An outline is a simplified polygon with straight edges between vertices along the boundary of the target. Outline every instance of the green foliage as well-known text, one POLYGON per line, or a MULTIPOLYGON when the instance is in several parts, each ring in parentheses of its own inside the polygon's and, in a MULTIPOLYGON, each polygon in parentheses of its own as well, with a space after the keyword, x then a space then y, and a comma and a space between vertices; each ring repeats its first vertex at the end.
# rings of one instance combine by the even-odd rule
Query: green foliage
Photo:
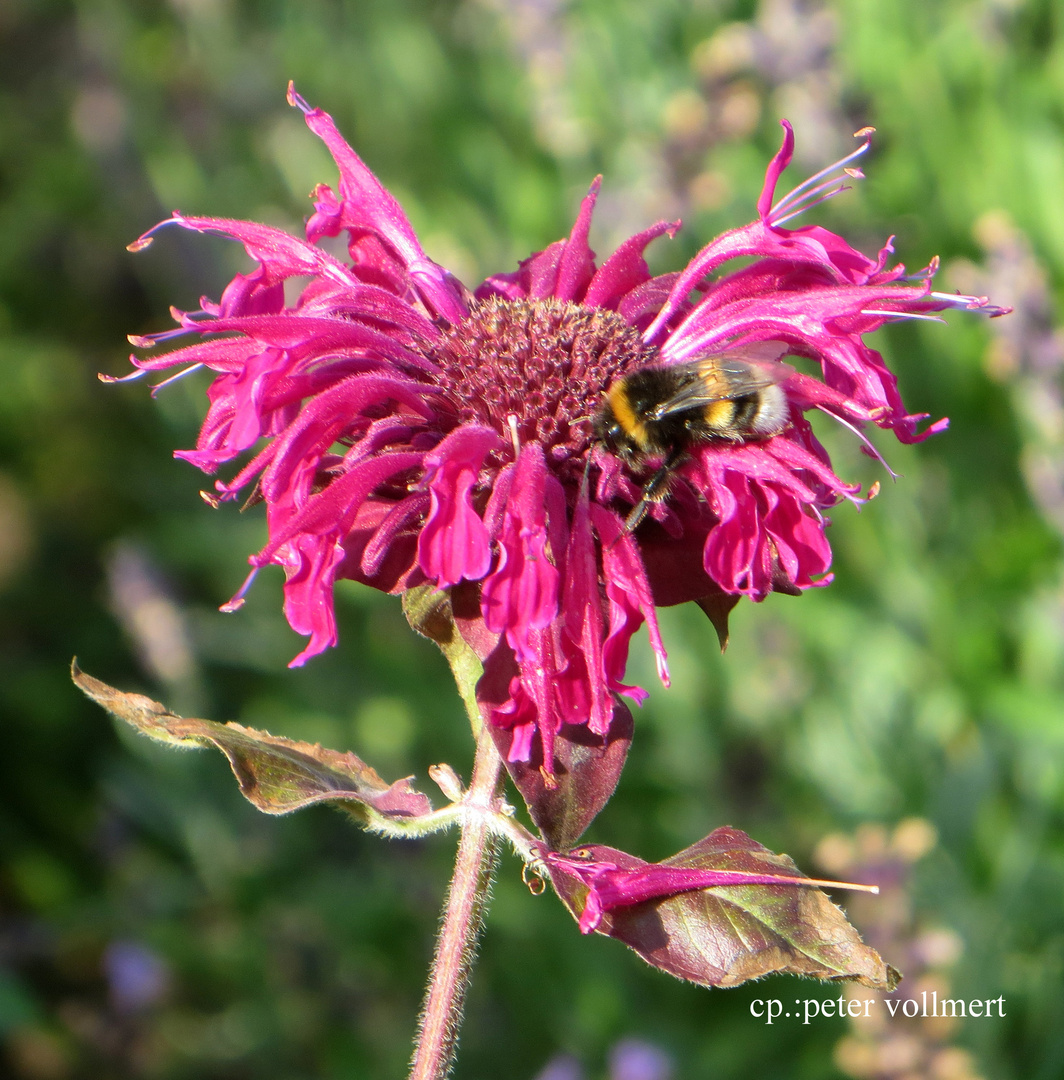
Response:
MULTIPOLYGON (((404 204, 430 253, 470 282, 561 236, 594 173, 606 174, 594 239, 599 252, 657 218, 684 215, 685 231, 651 251, 655 270, 674 269, 716 231, 749 220, 782 114, 795 121, 801 167, 829 162, 863 123, 879 129, 866 182, 814 214, 872 250, 894 231, 898 256, 914 268, 940 254, 946 288, 960 287, 987 260, 986 215, 1006 210, 1045 275, 1049 308, 1064 282, 1064 35, 1056 2, 833 0, 829 4, 578 0, 570 5, 420 0, 171 0, 16 0, 0 6, 0 708, 7 746, 0 764, 0 1022, 5 1070, 15 1077, 322 1078, 402 1075, 452 848, 446 836, 400 846, 362 835, 324 809, 268 820, 241 801, 220 759, 170 753, 121 732, 69 685, 69 657, 178 711, 263 725, 278 735, 355 750, 398 777, 443 760, 468 773, 471 749, 464 713, 436 647, 410 633, 396 599, 340 589, 340 649, 287 673, 299 642, 282 622, 278 580, 264 573, 240 614, 220 615, 264 529, 255 512, 210 511, 196 496, 205 479, 169 455, 194 441, 204 385, 190 378, 150 401, 143 387, 102 387, 95 372, 125 373, 124 335, 164 328, 167 308, 217 293, 244 257, 219 241, 172 232, 135 258, 124 245, 173 209, 299 225, 312 184, 333 179, 331 163, 283 100, 287 80, 325 109, 404 204), (159 602, 170 638, 146 641, 136 596, 159 602), (131 999, 133 969, 156 973, 131 999)), ((834 512, 835 583, 821 592, 736 608, 726 656, 699 610, 667 612, 673 684, 641 710, 621 787, 588 836, 656 860, 727 822, 813 871, 812 851, 823 834, 918 815, 932 821, 942 841, 917 879, 917 908, 965 940, 953 983, 958 997, 1006 997, 1006 1018, 971 1022, 958 1034, 988 1078, 1053 1077, 1064 1071, 1064 920, 1064 580, 1061 575, 1061 497, 1035 465, 1063 454, 1044 418, 1059 401, 1061 368, 1025 366, 1023 332, 950 321, 881 335, 910 408, 952 418, 950 432, 914 449, 879 444, 902 478, 893 485, 844 432, 824 431, 843 477, 885 482, 876 502, 834 512), (1012 334, 1012 368, 995 362, 991 334, 1012 334)), ((647 1037, 674 1055, 678 1077, 827 1076, 842 1022, 765 1027, 748 1013, 753 997, 808 995, 808 986, 779 979, 724 993, 675 984, 611 942, 581 937, 556 901, 531 895, 504 860, 469 1006, 457 1077, 531 1076, 560 1049, 594 1067, 621 1036, 647 1037)), ((1022 305, 1029 279, 997 274, 995 301, 1022 305)), ((654 687, 652 662, 640 654, 638 682, 654 687)))

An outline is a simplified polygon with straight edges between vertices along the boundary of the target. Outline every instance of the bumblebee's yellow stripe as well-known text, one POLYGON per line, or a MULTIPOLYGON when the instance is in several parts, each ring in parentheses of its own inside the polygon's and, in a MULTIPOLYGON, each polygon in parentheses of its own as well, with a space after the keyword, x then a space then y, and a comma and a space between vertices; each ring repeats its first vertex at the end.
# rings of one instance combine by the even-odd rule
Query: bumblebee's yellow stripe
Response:
POLYGON ((617 422, 632 441, 643 449, 647 448, 647 435, 645 423, 639 419, 628 397, 627 390, 623 382, 618 380, 607 392, 607 400, 617 422))
POLYGON ((705 407, 704 416, 704 421, 709 428, 720 430, 724 430, 730 427, 734 420, 736 411, 735 403, 727 398, 710 403, 705 407))

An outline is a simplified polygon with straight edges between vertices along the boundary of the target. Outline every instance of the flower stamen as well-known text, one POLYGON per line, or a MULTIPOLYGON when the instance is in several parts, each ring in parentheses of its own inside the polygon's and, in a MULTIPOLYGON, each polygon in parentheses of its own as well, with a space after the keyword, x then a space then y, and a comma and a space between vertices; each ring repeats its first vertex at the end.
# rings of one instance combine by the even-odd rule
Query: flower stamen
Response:
POLYGON ((860 314, 885 318, 892 321, 909 320, 921 320, 941 323, 945 321, 940 316, 916 312, 908 312, 886 309, 862 308, 860 314))
POLYGON ((259 567, 255 567, 250 571, 242 585, 235 595, 224 604, 220 606, 219 611, 226 613, 231 613, 237 611, 244 605, 246 594, 250 588, 259 571, 259 567))
POLYGON ((850 185, 843 183, 839 183, 833 189, 828 183, 821 186, 831 188, 817 198, 811 198, 799 205, 789 213, 781 217, 773 217, 769 219, 769 224, 774 227, 779 227, 805 213, 814 206, 827 201, 837 195, 851 189, 850 185))
POLYGON ((931 292, 928 297, 933 301, 966 310, 977 310, 991 318, 996 318, 1011 312, 1012 308, 990 304, 988 296, 976 296, 972 295, 931 292))
POLYGON ((854 137, 865 138, 863 144, 850 154, 821 170, 800 184, 773 205, 768 216, 768 222, 775 227, 814 205, 848 188, 844 185, 825 195, 807 202, 809 198, 838 180, 826 179, 841 170, 855 179, 864 178, 859 169, 853 170, 845 167, 869 151, 871 143, 871 135, 875 129, 869 126, 856 132, 854 137), (799 209, 795 208, 800 202, 805 204, 799 209), (781 216, 787 211, 786 217, 781 216))
POLYGON ((191 374, 204 368, 203 363, 196 363, 153 385, 151 389, 151 396, 154 397, 164 388, 186 377, 191 374))
POLYGON ((515 413, 511 413, 507 415, 506 420, 514 453, 515 461, 520 456, 521 448, 520 434, 518 428, 518 419, 515 413))
POLYGON ((898 480, 899 476, 889 465, 878 449, 869 439, 860 428, 829 408, 822 404, 818 404, 817 408, 822 412, 853 433, 863 445, 862 450, 880 463, 894 481, 898 480))

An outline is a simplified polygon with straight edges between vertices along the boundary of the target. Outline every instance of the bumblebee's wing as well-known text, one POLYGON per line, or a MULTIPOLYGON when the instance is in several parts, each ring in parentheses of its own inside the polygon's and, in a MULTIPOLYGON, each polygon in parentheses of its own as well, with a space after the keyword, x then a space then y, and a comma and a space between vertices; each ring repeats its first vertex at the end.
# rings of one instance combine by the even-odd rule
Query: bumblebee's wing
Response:
POLYGON ((670 366, 670 371, 678 376, 679 385, 674 393, 651 410, 651 418, 657 420, 711 404, 716 401, 741 398, 783 381, 794 369, 775 358, 786 353, 786 346, 776 342, 756 343, 748 348, 731 350, 711 355, 686 363, 670 366))

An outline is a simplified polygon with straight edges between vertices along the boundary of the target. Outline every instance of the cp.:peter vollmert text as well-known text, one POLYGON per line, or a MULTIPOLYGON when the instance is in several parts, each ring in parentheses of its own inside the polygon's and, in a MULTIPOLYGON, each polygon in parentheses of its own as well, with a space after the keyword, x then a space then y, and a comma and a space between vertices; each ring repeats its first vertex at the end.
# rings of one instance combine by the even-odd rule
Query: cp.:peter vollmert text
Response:
MULTIPOLYGON (((879 998, 847 999, 843 994, 837 999, 794 999, 794 1009, 785 1011, 785 1003, 780 999, 756 999, 750 1003, 750 1013, 770 1025, 780 1019, 796 1018, 808 1025, 815 1017, 870 1017, 872 1009, 880 1004, 879 998)), ((894 999, 888 998, 882 1001, 891 1017, 961 1017, 984 1018, 1005 1016, 1003 995, 995 999, 939 999, 936 991, 923 991, 919 998, 894 999)))

